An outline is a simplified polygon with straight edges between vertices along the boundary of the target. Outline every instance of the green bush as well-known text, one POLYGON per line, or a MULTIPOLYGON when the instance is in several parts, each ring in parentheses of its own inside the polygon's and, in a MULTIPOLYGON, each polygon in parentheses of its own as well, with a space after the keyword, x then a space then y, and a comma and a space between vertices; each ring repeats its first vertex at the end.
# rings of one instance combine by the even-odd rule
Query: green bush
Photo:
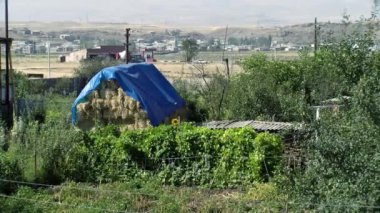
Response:
POLYGON ((20 125, 20 127, 14 130, 13 134, 9 143, 9 148, 8 153, 12 159, 15 159, 22 170, 23 176, 27 181, 35 181, 56 184, 66 180, 70 174, 65 171, 71 171, 71 167, 80 167, 79 162, 73 162, 68 158, 77 144, 83 143, 84 135, 82 132, 76 130, 63 120, 58 120, 43 124, 37 122, 20 125))
MULTIPOLYGON (((21 170, 16 161, 14 161, 5 153, 1 151, 0 152, 0 179, 9 180, 21 180, 22 176, 22 174, 21 170)), ((17 187, 17 185, 9 182, 0 181, 0 193, 4 193, 7 194, 13 192, 17 187)))
POLYGON ((116 181, 122 178, 130 179, 135 177, 156 176, 165 184, 178 185, 191 185, 221 187, 232 187, 242 184, 247 184, 268 179, 279 164, 283 149, 282 143, 279 137, 265 133, 258 134, 249 128, 226 130, 212 130, 202 127, 196 127, 190 124, 185 124, 178 126, 163 126, 136 131, 127 131, 120 133, 115 126, 107 126, 90 133, 84 143, 76 144, 69 154, 70 161, 82 162, 71 166, 70 174, 84 173, 88 175, 82 176, 69 175, 72 180, 105 182, 116 181))

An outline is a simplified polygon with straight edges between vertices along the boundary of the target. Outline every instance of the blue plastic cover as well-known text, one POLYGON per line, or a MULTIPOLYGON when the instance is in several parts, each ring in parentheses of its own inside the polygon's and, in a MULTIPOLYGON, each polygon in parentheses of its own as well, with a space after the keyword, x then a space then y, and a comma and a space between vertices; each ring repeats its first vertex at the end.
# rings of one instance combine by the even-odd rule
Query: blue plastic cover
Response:
POLYGON ((158 126, 166 117, 171 115, 178 109, 184 106, 185 102, 181 96, 176 91, 173 87, 154 65, 150 64, 127 64, 104 68, 91 79, 81 92, 75 101, 72 106, 72 123, 75 124, 77 120, 77 111, 76 106, 81 103, 87 101, 87 96, 91 94, 104 80, 116 80, 125 93, 140 103, 141 108, 146 112, 153 126, 158 126))

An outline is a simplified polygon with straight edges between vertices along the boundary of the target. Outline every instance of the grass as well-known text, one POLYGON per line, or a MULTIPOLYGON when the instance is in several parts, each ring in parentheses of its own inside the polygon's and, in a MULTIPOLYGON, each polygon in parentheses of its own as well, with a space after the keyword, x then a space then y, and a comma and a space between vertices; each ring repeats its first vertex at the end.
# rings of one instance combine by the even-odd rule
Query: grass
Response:
POLYGON ((0 205, 3 206, 3 212, 9 212, 13 211, 21 206, 29 212, 37 212, 41 210, 51 212, 105 212, 109 211, 118 212, 248 212, 277 212, 282 210, 286 202, 277 192, 274 185, 269 183, 265 184, 260 184, 250 189, 248 194, 246 190, 218 190, 194 188, 174 187, 163 186, 158 182, 154 180, 130 180, 121 183, 103 184, 96 186, 80 183, 68 183, 58 186, 35 189, 27 187, 21 187, 16 194, 5 199, 0 197, 0 205))

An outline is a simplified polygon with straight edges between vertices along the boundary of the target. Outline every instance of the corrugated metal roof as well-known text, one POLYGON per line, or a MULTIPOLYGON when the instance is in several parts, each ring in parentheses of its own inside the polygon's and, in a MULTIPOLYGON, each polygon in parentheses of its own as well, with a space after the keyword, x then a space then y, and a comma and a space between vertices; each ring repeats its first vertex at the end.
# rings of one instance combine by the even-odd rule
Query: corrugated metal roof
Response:
POLYGON ((125 47, 123 46, 110 45, 108 46, 100 46, 100 48, 87 49, 88 54, 102 54, 117 53, 121 52, 125 50, 125 47))
POLYGON ((247 127, 249 126, 256 130, 261 131, 278 131, 294 129, 300 129, 302 124, 283 122, 275 122, 259 121, 250 120, 246 121, 213 121, 205 123, 201 125, 212 129, 225 129, 236 128, 247 127))

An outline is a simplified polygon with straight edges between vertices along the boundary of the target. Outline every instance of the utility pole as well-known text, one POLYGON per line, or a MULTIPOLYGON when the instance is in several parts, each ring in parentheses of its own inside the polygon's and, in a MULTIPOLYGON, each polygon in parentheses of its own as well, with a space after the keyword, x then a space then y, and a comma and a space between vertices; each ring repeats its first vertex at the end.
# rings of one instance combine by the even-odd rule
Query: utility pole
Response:
POLYGON ((314 53, 316 54, 318 50, 318 25, 317 18, 315 18, 315 26, 314 41, 314 53))
MULTIPOLYGON (((6 79, 5 103, 7 106, 8 110, 11 110, 10 109, 10 78, 9 73, 10 69, 9 62, 9 57, 10 49, 9 44, 10 46, 9 39, 9 35, 8 22, 9 24, 8 16, 9 18, 8 11, 8 0, 5 0, 5 26, 6 44, 6 73, 5 77, 6 79)), ((7 112, 10 113, 9 111, 7 112)))
POLYGON ((131 30, 130 28, 126 28, 126 32, 125 36, 126 38, 125 49, 126 53, 126 57, 125 61, 127 65, 129 62, 129 44, 130 30, 131 30))
MULTIPOLYGON (((5 78, 5 97, 0 96, 1 98, 5 98, 0 100, 1 104, 1 117, 6 123, 7 128, 9 129, 12 127, 13 117, 13 106, 11 100, 11 94, 10 77, 11 66, 10 55, 10 47, 12 43, 13 39, 9 38, 9 23, 8 16, 9 18, 8 9, 8 0, 5 0, 5 38, 0 38, 0 42, 1 44, 5 44, 5 78)), ((0 84, 2 88, 1 81, 0 83, 0 84)))
POLYGON ((230 78, 230 74, 229 63, 228 58, 225 58, 225 53, 227 40, 228 28, 228 24, 226 27, 225 33, 224 44, 222 56, 222 62, 223 60, 226 64, 227 72, 227 77, 229 81, 230 78))

